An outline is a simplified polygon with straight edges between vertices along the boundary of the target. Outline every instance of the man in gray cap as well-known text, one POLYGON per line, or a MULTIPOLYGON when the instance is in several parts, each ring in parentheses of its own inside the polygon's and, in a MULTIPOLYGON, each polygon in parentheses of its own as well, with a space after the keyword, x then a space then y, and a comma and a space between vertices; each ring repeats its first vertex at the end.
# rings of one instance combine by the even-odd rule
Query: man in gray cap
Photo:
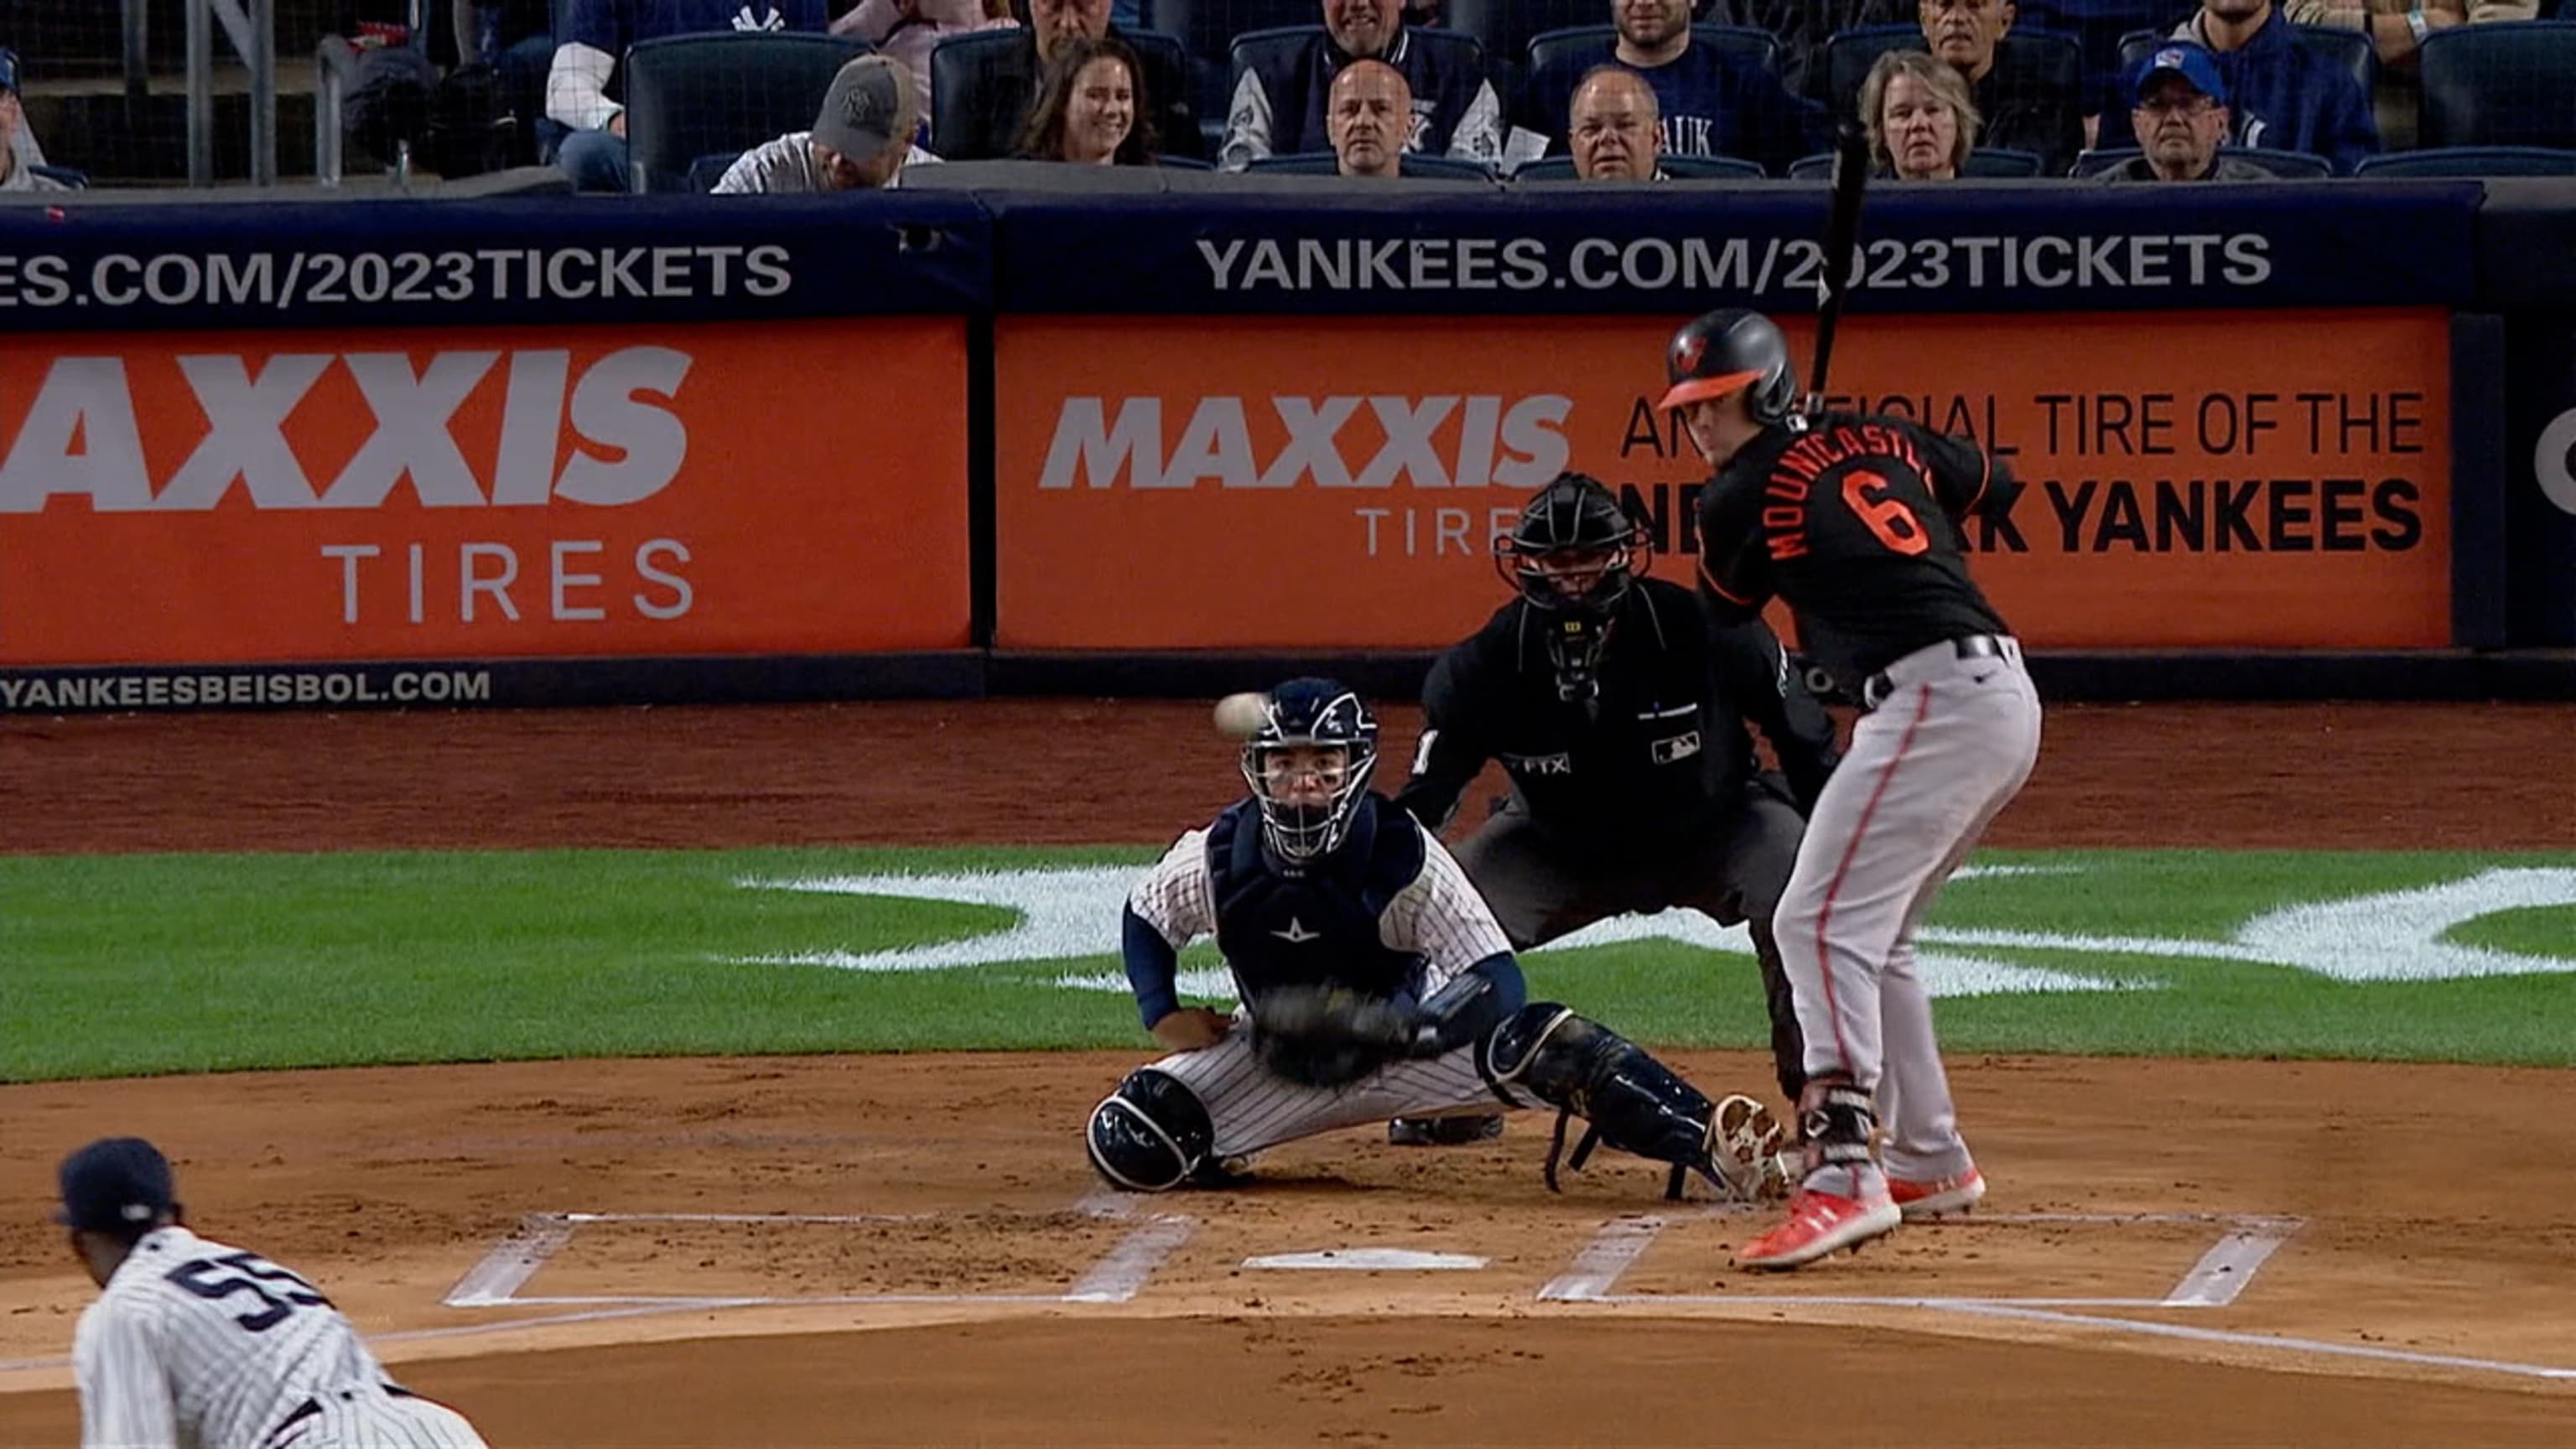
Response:
POLYGON ((836 75, 811 131, 784 135, 742 154, 727 170, 713 189, 715 194, 808 193, 897 186, 903 166, 940 160, 911 143, 921 116, 915 84, 907 67, 884 54, 869 54, 850 61, 836 75))
POLYGON ((2135 85, 2132 127, 2144 153, 2105 172, 2105 178, 2117 181, 2271 180, 2265 170, 2223 154, 2220 148, 2231 127, 2226 88, 2213 57, 2198 44, 2169 41, 2148 58, 2135 85))

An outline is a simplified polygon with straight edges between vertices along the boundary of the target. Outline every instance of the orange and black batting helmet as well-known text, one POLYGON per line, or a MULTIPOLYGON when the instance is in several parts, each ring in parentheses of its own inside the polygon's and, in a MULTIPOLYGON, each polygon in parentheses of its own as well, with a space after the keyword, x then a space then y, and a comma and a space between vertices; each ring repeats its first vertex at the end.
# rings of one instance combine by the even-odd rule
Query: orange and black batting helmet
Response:
POLYGON ((1797 407, 1797 386, 1787 344, 1778 327, 1759 312, 1730 308, 1708 312, 1686 323, 1674 336, 1666 352, 1668 387, 1657 406, 1665 411, 1745 391, 1750 413, 1756 421, 1768 425, 1786 420, 1797 407))

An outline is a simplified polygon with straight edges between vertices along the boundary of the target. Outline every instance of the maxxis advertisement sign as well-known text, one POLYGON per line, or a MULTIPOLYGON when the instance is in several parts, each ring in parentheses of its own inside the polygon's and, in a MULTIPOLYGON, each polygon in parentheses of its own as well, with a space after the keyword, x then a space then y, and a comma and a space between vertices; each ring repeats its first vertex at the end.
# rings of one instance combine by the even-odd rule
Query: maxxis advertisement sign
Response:
POLYGON ((965 323, 934 317, 694 326, 18 337, 0 355, 0 666, 819 653, 958 648, 969 642, 965 323))
MULTIPOLYGON (((1533 489, 1568 467, 1618 486, 1650 526, 1662 576, 1689 578, 1704 467, 1672 421, 1651 411, 1673 318, 1004 318, 997 325, 997 646, 1034 649, 1425 648, 1461 638, 1506 597, 1489 549, 1533 489)), ((2005 525, 1971 533, 1978 575, 2022 637, 2043 648, 2439 648, 2451 643, 2449 318, 2441 309, 1851 318, 1836 349, 1835 393, 1987 442, 2029 486, 2005 525)), ((1803 360, 1810 327, 1784 322, 1803 360)))

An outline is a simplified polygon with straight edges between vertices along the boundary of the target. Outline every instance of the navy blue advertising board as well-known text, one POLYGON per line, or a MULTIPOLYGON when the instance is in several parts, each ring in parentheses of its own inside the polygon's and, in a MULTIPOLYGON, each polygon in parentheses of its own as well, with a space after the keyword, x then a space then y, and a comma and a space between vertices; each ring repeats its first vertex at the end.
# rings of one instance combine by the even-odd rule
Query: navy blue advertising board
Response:
POLYGON ((983 211, 966 197, 891 192, 809 198, 516 200, 163 205, 81 201, 0 207, 0 331, 47 331, 722 321, 977 311, 989 304, 990 236, 983 211))
MULTIPOLYGON (((1518 193, 1360 196, 1234 195, 1198 190, 1120 197, 1114 208, 1080 197, 981 195, 997 216, 998 306, 1005 312, 1103 313, 1500 314, 1685 310, 1726 304, 1803 310, 1814 303, 1827 196, 1819 187, 1676 185, 1653 194, 1560 187, 1518 193)), ((1857 311, 2048 312, 2187 308, 2466 305, 2473 295, 2472 239, 2477 185, 2286 184, 2191 188, 2187 201, 2170 188, 1955 186, 1879 189, 1868 198, 1852 308, 1857 311)))

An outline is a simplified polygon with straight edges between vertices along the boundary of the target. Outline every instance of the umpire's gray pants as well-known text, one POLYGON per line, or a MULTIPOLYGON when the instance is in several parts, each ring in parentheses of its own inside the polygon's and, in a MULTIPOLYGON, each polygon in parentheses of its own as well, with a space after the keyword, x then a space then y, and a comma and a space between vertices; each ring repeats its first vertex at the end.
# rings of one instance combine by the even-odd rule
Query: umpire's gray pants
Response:
POLYGON ((1701 910, 1722 925, 1747 924, 1762 975, 1777 1076, 1786 1100, 1795 1103, 1805 1082, 1803 1037, 1773 927, 1773 915, 1795 867, 1805 822, 1793 807, 1765 788, 1754 787, 1720 828, 1692 846, 1655 861, 1607 863, 1545 837, 1514 801, 1452 850, 1457 861, 1488 903, 1516 951, 1532 949, 1607 917, 1687 906, 1701 910))

